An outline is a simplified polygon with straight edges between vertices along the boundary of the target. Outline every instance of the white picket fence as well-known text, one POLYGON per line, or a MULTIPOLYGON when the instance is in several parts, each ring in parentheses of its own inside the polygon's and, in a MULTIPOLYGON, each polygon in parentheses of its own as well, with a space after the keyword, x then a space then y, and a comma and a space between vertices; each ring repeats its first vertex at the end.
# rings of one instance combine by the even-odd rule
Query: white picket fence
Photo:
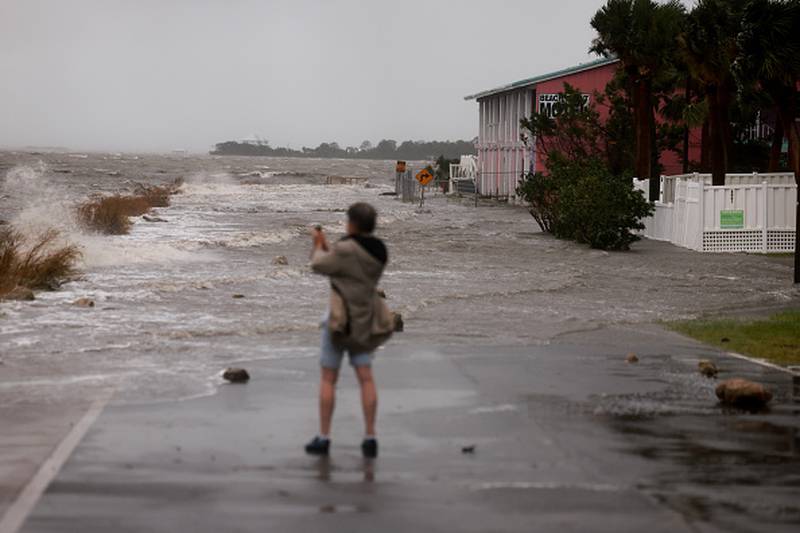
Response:
MULTIPOLYGON (((668 241, 680 246, 703 252, 794 252, 795 239, 796 187, 793 174, 731 174, 726 177, 726 186, 712 186, 710 174, 690 174, 660 178, 660 199, 655 202, 655 214, 643 221, 646 227, 643 233, 648 238, 668 241), (723 225, 723 216, 727 219, 723 225)), ((649 188, 649 180, 634 181, 634 185, 646 195, 649 188)))

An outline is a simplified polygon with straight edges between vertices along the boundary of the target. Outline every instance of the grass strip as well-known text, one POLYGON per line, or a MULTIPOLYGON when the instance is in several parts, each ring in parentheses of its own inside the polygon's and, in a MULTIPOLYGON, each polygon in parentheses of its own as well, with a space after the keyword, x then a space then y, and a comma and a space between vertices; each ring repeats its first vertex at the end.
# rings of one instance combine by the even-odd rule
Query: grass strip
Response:
POLYGON ((766 360, 779 365, 800 365, 800 310, 791 310, 774 314, 765 319, 753 320, 721 319, 699 320, 672 322, 666 325, 673 330, 705 343, 727 350, 766 360))

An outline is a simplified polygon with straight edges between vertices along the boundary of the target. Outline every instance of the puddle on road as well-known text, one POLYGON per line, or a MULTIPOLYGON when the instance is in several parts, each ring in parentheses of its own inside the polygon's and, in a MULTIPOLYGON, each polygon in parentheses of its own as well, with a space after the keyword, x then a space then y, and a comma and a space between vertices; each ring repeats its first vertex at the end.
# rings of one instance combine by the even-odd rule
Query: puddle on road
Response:
POLYGON ((538 481, 534 482, 522 481, 514 481, 510 482, 486 482, 471 486, 471 490, 480 491, 509 490, 563 490, 567 491, 576 490, 596 492, 617 492, 625 489, 614 485, 595 483, 569 483, 538 481))
POLYGON ((337 505, 330 504, 326 505, 319 506, 319 512, 322 514, 345 513, 364 513, 371 512, 371 510, 368 506, 362 505, 357 505, 339 504, 337 505))
POLYGON ((800 522, 800 502, 797 497, 800 483, 800 377, 787 379, 786 374, 761 372, 759 381, 768 383, 776 395, 768 410, 757 413, 722 407, 712 393, 716 380, 699 380, 692 374, 675 375, 663 391, 641 395, 624 395, 602 399, 601 408, 596 414, 605 418, 609 426, 624 437, 623 451, 648 460, 649 470, 637 485, 639 489, 680 513, 689 521, 712 521, 727 530, 731 527, 743 530, 764 530, 769 524, 783 526, 800 522))

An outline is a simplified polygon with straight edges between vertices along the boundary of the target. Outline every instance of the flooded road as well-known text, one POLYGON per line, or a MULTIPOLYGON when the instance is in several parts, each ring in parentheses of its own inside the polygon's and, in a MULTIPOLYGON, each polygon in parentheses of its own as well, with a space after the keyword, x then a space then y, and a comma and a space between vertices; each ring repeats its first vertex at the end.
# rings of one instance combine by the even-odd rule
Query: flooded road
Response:
MULTIPOLYGON (((626 516, 624 497, 636 500, 633 524, 643 525, 665 509, 689 530, 756 531, 760 521, 787 528, 799 520, 798 406, 789 376, 729 358, 652 325, 655 321, 691 317, 706 313, 742 313, 798 305, 799 291, 791 285, 791 266, 758 256, 700 254, 658 242, 640 242, 628 253, 604 253, 543 235, 522 207, 430 197, 423 210, 388 197, 394 162, 89 154, 4 153, 0 155, 0 217, 29 234, 52 226, 83 249, 82 277, 29 302, 0 302, 0 418, 22 424, 20 412, 57 415, 63 406, 81 405, 100 390, 114 389, 113 404, 67 474, 72 485, 60 485, 69 507, 74 488, 100 463, 109 479, 119 479, 127 464, 142 464, 143 477, 156 476, 175 458, 162 450, 170 438, 197 435, 198 462, 207 465, 212 454, 228 468, 242 468, 250 474, 265 463, 277 471, 275 492, 286 478, 319 497, 307 465, 294 455, 315 420, 307 405, 315 388, 318 323, 326 301, 326 283, 307 269, 310 226, 320 224, 332 235, 343 232, 344 209, 354 201, 372 201, 380 215, 378 234, 389 244, 390 262, 383 283, 391 306, 403 314, 406 330, 386 347, 387 362, 376 370, 385 388, 386 430, 408 450, 389 452, 384 465, 394 488, 408 495, 418 488, 434 499, 443 495, 476 505, 482 498, 502 511, 504 498, 521 519, 497 530, 517 530, 533 517, 520 511, 539 499, 576 498, 573 513, 616 500, 618 517, 626 516), (168 183, 178 177, 186 182, 169 207, 155 210, 166 222, 136 221, 130 236, 89 235, 74 224, 74 206, 93 193, 131 191, 137 183, 168 183), (772 413, 755 416, 721 411, 713 395, 713 383, 696 375, 696 360, 711 355, 722 358, 724 373, 754 377, 772 385, 778 394, 772 413), (255 370, 254 386, 239 390, 220 386, 219 370, 237 362, 255 370), (283 433, 254 427, 226 444, 229 416, 245 426, 247 413, 256 414, 268 427, 297 425, 283 433), (473 440, 489 450, 472 466, 450 459, 445 448, 473 440), (165 429, 139 448, 120 444, 138 423, 165 429), (327 174, 369 177, 369 186, 324 185, 327 174), (205 431, 199 436, 180 422, 186 408, 205 431), (441 477, 431 482, 429 454, 442 460, 441 477), (71 303, 84 296, 95 300, 95 308, 78 308, 71 303), (624 365, 627 351, 640 353, 641 365, 624 365), (450 476, 458 480, 458 490, 441 489, 450 476), (276 256, 286 256, 289 265, 273 264, 276 256), (267 403, 249 402, 248 390, 267 403), (203 420, 205 408, 217 418, 203 420)), ((399 513, 413 513, 423 504, 413 498, 399 513)), ((342 427, 358 431, 352 412, 342 427)), ((578 532, 591 520, 588 513, 574 525, 578 532)), ((175 476, 191 473, 176 466, 175 476)))
POLYGON ((531 217, 521 208, 429 198, 423 211, 388 196, 393 162, 251 158, 174 157, 113 154, 1 154, 2 184, 1 217, 29 234, 53 226, 83 249, 82 278, 53 293, 41 293, 35 303, 0 303, 0 347, 7 377, 0 384, 0 399, 6 402, 37 396, 62 398, 78 387, 114 385, 119 402, 189 397, 214 392, 219 368, 237 360, 315 357, 318 320, 325 304, 325 283, 307 269, 308 228, 319 223, 332 235, 343 232, 344 209, 355 200, 374 202, 380 213, 380 234, 389 243, 391 256, 383 284, 393 306, 405 316, 409 331, 395 342, 514 344, 546 343, 564 333, 594 328, 604 324, 627 324, 694 316, 699 313, 788 304, 797 299, 788 266, 745 255, 702 255, 660 243, 641 242, 629 254, 594 251, 538 233, 531 217), (165 223, 136 222, 129 236, 97 236, 81 231, 74 222, 74 206, 93 193, 132 190, 136 183, 165 183, 179 177, 187 182, 170 207, 155 210, 165 223), (370 177, 370 186, 323 186, 327 174, 370 177), (84 310, 70 304, 81 296, 95 299, 96 307, 84 310), (272 264, 279 255, 287 256, 288 266, 272 264))
POLYGON ((351 372, 342 372, 329 459, 304 456, 301 446, 316 430, 314 398, 317 370, 304 359, 249 362, 252 379, 247 386, 221 386, 217 394, 184 401, 108 406, 51 485, 23 528, 23 533, 128 531, 244 531, 325 532, 419 531, 510 532, 546 531, 587 532, 794 532, 799 524, 800 402, 789 375, 715 353, 676 335, 646 328, 610 327, 563 336, 560 341, 538 346, 465 344, 441 346, 391 344, 379 354, 375 366, 380 398, 379 435, 381 451, 377 461, 363 460, 359 447, 362 428, 357 386, 351 372), (755 415, 721 409, 714 399, 714 382, 695 373, 697 359, 711 356, 719 362, 722 377, 738 375, 766 383, 779 393, 770 412, 755 415), (635 350, 641 356, 639 365, 626 364, 620 348, 635 350))

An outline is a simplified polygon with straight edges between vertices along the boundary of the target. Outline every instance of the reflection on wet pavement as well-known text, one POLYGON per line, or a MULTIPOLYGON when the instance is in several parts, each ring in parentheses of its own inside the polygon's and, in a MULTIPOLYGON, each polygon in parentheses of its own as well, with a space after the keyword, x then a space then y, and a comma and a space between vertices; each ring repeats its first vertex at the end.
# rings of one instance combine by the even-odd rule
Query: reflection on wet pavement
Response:
MULTIPOLYGON (((625 451, 646 459, 654 470, 638 482, 638 488, 682 514, 690 522, 713 522, 727 525, 733 530, 758 530, 768 524, 800 524, 800 422, 799 391, 800 377, 778 372, 765 373, 756 378, 767 382, 777 394, 770 408, 755 413, 714 405, 707 398, 703 400, 683 398, 678 409, 651 410, 645 414, 605 414, 607 424, 625 437, 625 451)), ((650 394, 651 403, 674 406, 674 396, 650 394)), ((741 374, 752 373, 755 365, 739 364, 727 359, 726 366, 737 365, 741 374)), ((639 401, 622 398, 621 403, 639 401)))
MULTIPOLYGON (((326 482, 337 481, 341 482, 341 479, 336 479, 334 474, 338 469, 334 466, 330 457, 320 457, 316 459, 315 466, 318 472, 316 477, 321 481, 326 482)), ((369 483, 375 482, 375 459, 364 458, 360 471, 363 472, 363 481, 369 483)), ((356 469, 344 470, 344 472, 350 478, 356 469)), ((340 469, 339 474, 343 473, 340 469)))

